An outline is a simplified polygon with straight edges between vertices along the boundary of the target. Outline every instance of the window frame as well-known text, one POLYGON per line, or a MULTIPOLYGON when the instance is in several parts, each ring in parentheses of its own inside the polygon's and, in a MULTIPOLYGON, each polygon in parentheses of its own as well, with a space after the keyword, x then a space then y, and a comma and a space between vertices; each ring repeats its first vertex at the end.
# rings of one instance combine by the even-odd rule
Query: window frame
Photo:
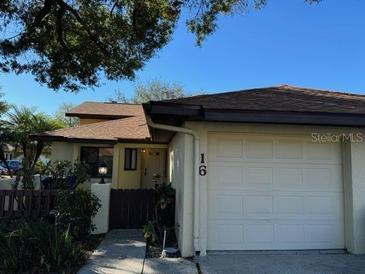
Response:
MULTIPOLYGON (((101 164, 100 159, 100 149, 113 149, 113 146, 80 146, 80 161, 85 163, 88 164, 83 158, 85 153, 82 151, 85 149, 93 149, 97 150, 97 160, 98 168, 101 164)), ((90 177, 93 178, 100 178, 100 176, 97 169, 96 174, 90 174, 90 177)), ((109 175, 105 175, 104 178, 112 178, 113 174, 113 170, 111 170, 111 174, 109 175)), ((114 158, 114 152, 113 154, 113 160, 114 158)))
POLYGON ((137 148, 125 148, 124 159, 124 170, 127 171, 135 171, 137 170, 137 166, 138 150, 137 148), (129 160, 130 166, 130 167, 127 166, 127 156, 131 157, 130 162, 129 160), (134 162, 134 169, 133 166, 132 161, 133 159, 133 152, 135 153, 134 162))

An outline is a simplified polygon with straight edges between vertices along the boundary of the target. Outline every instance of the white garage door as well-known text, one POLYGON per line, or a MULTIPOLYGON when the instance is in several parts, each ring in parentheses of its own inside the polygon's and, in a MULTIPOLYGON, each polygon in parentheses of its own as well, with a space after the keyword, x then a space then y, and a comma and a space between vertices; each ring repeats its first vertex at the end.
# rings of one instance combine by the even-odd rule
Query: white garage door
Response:
POLYGON ((267 250, 290 249, 331 249, 344 248, 343 188, 341 166, 341 152, 339 144, 324 144, 312 143, 310 138, 277 136, 249 135, 227 133, 209 135, 208 172, 208 250, 267 250))

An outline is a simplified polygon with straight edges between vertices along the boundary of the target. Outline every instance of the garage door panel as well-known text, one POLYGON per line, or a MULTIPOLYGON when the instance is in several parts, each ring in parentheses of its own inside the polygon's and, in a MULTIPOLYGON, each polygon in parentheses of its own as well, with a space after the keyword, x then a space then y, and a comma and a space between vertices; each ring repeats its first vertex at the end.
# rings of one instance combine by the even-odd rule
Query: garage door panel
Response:
POLYGON ((304 203, 305 198, 304 195, 279 195, 275 197, 274 202, 274 210, 277 214, 282 215, 303 215, 304 213, 304 207, 305 201, 304 203))
POLYGON ((280 140, 275 143, 275 158, 280 159, 300 160, 303 159, 303 146, 301 142, 289 141, 280 140))
POLYGON ((268 243, 272 244, 274 240, 274 226, 273 224, 261 223, 257 223, 255 224, 248 224, 244 226, 244 239, 245 243, 249 244, 253 244, 268 243))
POLYGON ((339 145, 311 146, 306 138, 293 137, 247 137, 247 135, 236 135, 225 143, 224 136, 213 136, 209 137, 208 168, 208 249, 214 250, 301 249, 344 248, 343 201, 342 169, 339 145), (223 153, 224 147, 227 143, 231 146, 228 153, 223 153), (233 146, 240 151, 240 159, 233 151, 233 146), (214 148, 219 143, 221 148, 214 148))
POLYGON ((262 140, 252 139, 254 140, 247 139, 244 143, 243 141, 244 147, 244 154, 246 159, 272 159, 273 157, 273 141, 269 139, 269 140, 262 140))
POLYGON ((275 233, 276 239, 279 244, 280 242, 283 248, 286 244, 300 244, 304 242, 305 242, 305 229, 304 225, 300 224, 279 224, 275 226, 275 233))
POLYGON ((231 166, 227 165, 225 166, 221 166, 213 167, 211 168, 211 172, 209 172, 208 178, 218 187, 222 186, 229 187, 240 187, 243 183, 243 167, 241 166, 231 166))
POLYGON ((267 185, 271 185, 273 182, 273 168, 271 167, 247 167, 245 171, 244 170, 245 178, 244 176, 245 182, 246 184, 251 185, 263 185, 261 184, 267 185))
POLYGON ((303 171, 301 167, 289 167, 286 166, 282 167, 278 167, 277 170, 277 177, 275 181, 277 184, 286 185, 301 185, 303 182, 303 171))
POLYGON ((211 249, 216 246, 223 247, 228 247, 234 250, 240 249, 244 242, 243 239, 243 225, 239 224, 214 223, 210 225, 212 229, 208 231, 208 236, 212 241, 208 243, 208 249, 211 249))
POLYGON ((234 217, 242 217, 243 215, 243 197, 240 195, 218 195, 220 194, 216 195, 216 202, 212 207, 221 218, 234 217))
POLYGON ((332 143, 321 143, 305 142, 304 145, 304 160, 309 161, 324 161, 332 163, 340 163, 341 161, 341 152, 340 147, 338 144, 332 143))
POLYGON ((335 217, 343 214, 343 205, 342 200, 341 198, 342 194, 336 195, 337 194, 332 195, 324 194, 322 195, 318 195, 308 196, 306 199, 306 204, 305 208, 307 213, 305 214, 314 216, 319 215, 324 215, 331 216, 335 217), (342 214, 337 214, 340 213, 342 214))
POLYGON ((249 196, 244 197, 244 211, 247 216, 253 215, 272 214, 273 212, 273 197, 270 195, 253 195, 249 196))

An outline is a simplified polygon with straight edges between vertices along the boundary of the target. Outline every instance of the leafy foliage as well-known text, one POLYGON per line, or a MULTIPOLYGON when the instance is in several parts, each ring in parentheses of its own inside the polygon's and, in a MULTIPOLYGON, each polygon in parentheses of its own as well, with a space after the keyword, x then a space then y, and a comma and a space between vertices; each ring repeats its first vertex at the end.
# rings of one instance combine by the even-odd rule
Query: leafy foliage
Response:
POLYGON ((29 135, 43 132, 63 127, 63 124, 57 120, 45 115, 42 113, 36 113, 35 109, 24 107, 19 108, 13 107, 11 112, 8 113, 9 120, 8 125, 8 129, 12 134, 14 141, 20 148, 24 156, 22 173, 23 177, 23 188, 33 188, 33 177, 35 169, 35 166, 43 150, 47 144, 40 140, 36 141, 29 138, 29 135))
POLYGON ((127 99, 121 90, 116 90, 113 96, 107 99, 110 101, 114 101, 120 103, 132 103, 139 104, 147 102, 151 100, 153 101, 162 100, 172 99, 194 95, 186 92, 182 86, 176 83, 171 83, 155 80, 143 84, 142 83, 137 84, 135 88, 133 97, 129 100, 127 99))
POLYGON ((55 189, 74 190, 80 185, 86 182, 89 178, 87 171, 87 165, 82 162, 76 162, 72 165, 71 161, 61 161, 51 161, 45 166, 44 166, 41 174, 49 176, 42 181, 44 188, 49 189, 55 189))
POLYGON ((108 79, 132 78, 135 71, 141 68, 146 60, 150 59, 156 51, 168 42, 178 16, 178 4, 175 8, 168 0, 146 0, 142 1, 130 0, 82 0, 78 1, 60 0, 30 0, 26 1, 14 0, 6 0, 0 7, 0 17, 4 23, 3 30, 10 25, 18 27, 5 38, 0 40, 0 51, 4 57, 1 64, 3 71, 14 71, 18 73, 27 71, 33 73, 39 82, 46 83, 52 89, 64 88, 73 91, 77 90, 81 85, 97 85, 99 72, 103 71, 108 79), (32 58, 26 63, 22 57, 26 54, 32 58))
POLYGON ((84 259, 84 255, 78 244, 74 242, 68 229, 62 230, 55 226, 41 220, 14 220, 7 223, 4 221, 0 227, 0 273, 59 273, 63 271, 67 273, 73 273, 72 268, 84 259))
POLYGON ((2 96, 3 98, 3 93, 0 93, 0 118, 1 116, 1 115, 5 113, 8 109, 9 106, 8 105, 6 102, 1 100, 2 96))
POLYGON ((175 189, 169 184, 164 183, 160 185, 159 185, 155 188, 157 199, 157 204, 156 206, 160 207, 162 210, 166 208, 173 200, 175 196, 175 189))
POLYGON ((55 118, 63 122, 64 126, 67 127, 71 127, 75 126, 79 124, 79 118, 77 117, 69 117, 65 116, 66 112, 67 112, 73 108, 75 107, 75 105, 71 103, 62 103, 59 107, 54 116, 55 116, 55 118))
POLYGON ((80 189, 73 190, 75 191, 63 190, 59 191, 57 198, 57 202, 56 209, 60 214, 58 218, 59 223, 66 227, 70 227, 70 233, 74 238, 79 240, 83 240, 87 239, 94 228, 94 226, 92 223, 92 219, 96 214, 101 205, 99 199, 95 195, 88 191, 80 189))
POLYGON ((145 225, 144 225, 142 229, 143 231, 143 235, 148 245, 157 243, 158 238, 157 234, 155 230, 154 223, 150 221, 145 225))
MULTIPOLYGON (((16 73, 31 72, 36 80, 55 90, 62 88, 72 91, 76 91, 85 86, 96 86, 99 82, 99 77, 102 72, 107 78, 112 80, 124 78, 131 79, 156 52, 169 42, 181 14, 188 15, 186 22, 188 28, 196 37, 197 44, 201 45, 204 39, 215 31, 217 27, 217 21, 220 15, 227 15, 247 10, 251 5, 258 9, 266 5, 267 0, 111 0, 80 0, 76 1, 66 0, 1 0, 0 5, 0 17, 1 21, 0 30, 4 33, 0 39, 0 69, 5 72, 13 71, 16 73)), ((321 0, 304 0, 309 3, 317 3, 321 0)))

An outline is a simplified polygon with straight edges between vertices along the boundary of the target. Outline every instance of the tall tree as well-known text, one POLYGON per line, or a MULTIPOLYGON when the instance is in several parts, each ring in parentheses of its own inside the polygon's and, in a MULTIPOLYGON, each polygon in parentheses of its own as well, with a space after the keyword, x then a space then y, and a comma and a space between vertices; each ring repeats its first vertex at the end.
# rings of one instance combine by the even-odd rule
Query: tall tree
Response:
POLYGON ((2 100, 3 95, 4 94, 0 92, 0 118, 1 120, 1 116, 7 111, 9 106, 8 105, 5 101, 2 100))
POLYGON ((126 98, 122 91, 120 90, 115 91, 115 95, 107 99, 110 101, 114 101, 120 103, 132 103, 139 104, 147 102, 151 100, 154 101, 172 99, 194 95, 193 94, 187 93, 182 86, 176 83, 172 83, 154 80, 146 83, 140 83, 135 86, 134 93, 130 99, 126 98))
POLYGON ((58 109, 54 115, 56 119, 60 120, 65 126, 66 127, 71 127, 75 126, 79 124, 79 118, 75 117, 67 117, 65 114, 73 108, 75 107, 75 104, 65 102, 61 104, 58 109))
POLYGON ((10 175, 12 178, 12 175, 5 156, 5 152, 4 150, 8 143, 12 143, 14 140, 14 136, 12 132, 9 127, 9 123, 5 120, 3 118, 4 114, 5 114, 9 107, 9 106, 6 102, 1 100, 2 95, 4 94, 0 93, 0 162, 4 164, 6 168, 10 171, 10 175))
MULTIPOLYGON (((44 84, 53 89, 63 88, 72 91, 76 91, 85 86, 94 86, 98 84, 101 72, 109 79, 133 78, 136 70, 141 69, 145 63, 160 49, 169 42, 181 13, 192 15, 186 21, 187 27, 196 37, 196 42, 200 46, 205 37, 213 33, 217 26, 217 20, 220 15, 227 15, 245 10, 253 6, 258 9, 262 8, 268 0, 0 0, 0 29, 3 33, 0 37, 0 70, 7 72, 31 72, 37 81, 44 84)), ((317 3, 322 0, 302 0, 311 3, 317 3)))
POLYGON ((47 144, 41 140, 36 141, 29 138, 29 135, 37 133, 42 133, 49 130, 52 130, 63 127, 63 124, 58 120, 47 116, 42 113, 36 113, 35 109, 23 107, 19 108, 13 107, 8 115, 9 121, 9 128, 14 137, 14 141, 18 144, 24 156, 22 173, 23 177, 23 187, 29 189, 33 188, 33 178, 35 166, 43 150, 47 144))

